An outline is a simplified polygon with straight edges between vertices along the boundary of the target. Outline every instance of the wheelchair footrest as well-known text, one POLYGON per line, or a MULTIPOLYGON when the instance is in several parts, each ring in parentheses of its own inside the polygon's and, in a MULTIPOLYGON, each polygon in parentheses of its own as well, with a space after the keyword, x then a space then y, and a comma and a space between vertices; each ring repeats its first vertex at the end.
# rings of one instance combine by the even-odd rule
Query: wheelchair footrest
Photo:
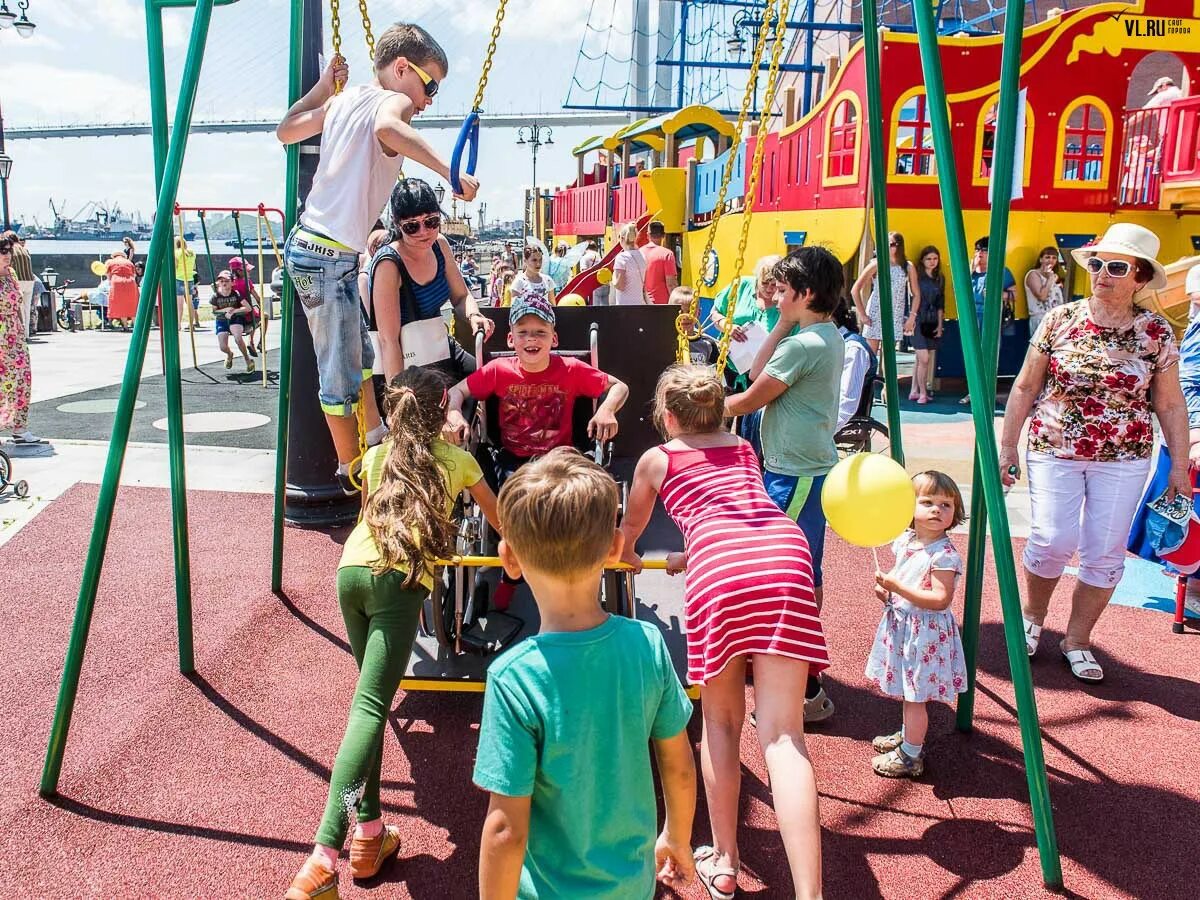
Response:
POLYGON ((486 617, 489 635, 477 634, 477 625, 464 629, 460 639, 463 652, 483 656, 493 655, 500 652, 510 645, 521 633, 525 624, 524 620, 508 613, 491 610, 486 617), (502 628, 495 628, 497 622, 502 624, 502 628))

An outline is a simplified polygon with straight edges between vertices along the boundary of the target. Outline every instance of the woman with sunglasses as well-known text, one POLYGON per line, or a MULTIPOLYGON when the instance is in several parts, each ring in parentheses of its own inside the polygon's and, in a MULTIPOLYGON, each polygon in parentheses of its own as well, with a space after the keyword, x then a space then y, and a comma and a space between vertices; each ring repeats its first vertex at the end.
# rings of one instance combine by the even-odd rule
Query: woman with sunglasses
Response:
MULTIPOLYGON (((906 256, 904 238, 899 232, 889 232, 889 251, 890 257, 889 274, 892 291, 893 338, 899 342, 905 334, 911 334, 915 325, 911 317, 906 317, 906 307, 912 299, 920 296, 917 269, 906 256)), ((877 260, 872 260, 864 268, 851 289, 851 296, 855 304, 862 335, 867 339, 873 353, 878 356, 882 340, 880 316, 877 260), (873 286, 865 306, 862 295, 868 283, 873 286)))
POLYGON ((1144 288, 1161 289, 1167 285, 1166 272, 1157 260, 1159 237, 1139 225, 1113 224, 1098 243, 1072 252, 1090 276, 1091 293, 1086 299, 1052 308, 1042 320, 1006 405, 999 457, 1000 476, 1010 486, 1022 474, 1017 445, 1024 422, 1032 414, 1025 460, 1031 503, 1031 531, 1023 556, 1027 589, 1023 608, 1028 655, 1035 656, 1052 594, 1068 561, 1078 551, 1080 563, 1061 652, 1076 679, 1099 682, 1105 674, 1091 651, 1092 632, 1123 574, 1126 539, 1150 466, 1154 437, 1150 414, 1156 414, 1172 459, 1166 495, 1192 498, 1188 467, 1188 419, 1179 376, 1179 353, 1171 327, 1162 316, 1135 305, 1135 295, 1144 288))
POLYGON ((0 379, 0 430, 12 431, 14 445, 20 446, 46 444, 44 440, 34 435, 27 429, 31 391, 31 373, 30 358, 26 342, 26 330, 27 318, 23 317, 22 291, 13 266, 13 240, 0 240, 0 371, 3 375, 0 379))
POLYGON ((435 193, 427 183, 418 179, 401 179, 391 193, 389 240, 375 253, 368 271, 368 316, 372 330, 378 330, 380 358, 385 380, 389 384, 404 368, 414 365, 434 365, 458 381, 475 370, 476 362, 446 331, 441 309, 449 302, 455 315, 465 320, 473 333, 479 329, 489 330, 490 322, 482 315, 453 259, 453 252, 447 239, 441 233, 442 215, 435 193))

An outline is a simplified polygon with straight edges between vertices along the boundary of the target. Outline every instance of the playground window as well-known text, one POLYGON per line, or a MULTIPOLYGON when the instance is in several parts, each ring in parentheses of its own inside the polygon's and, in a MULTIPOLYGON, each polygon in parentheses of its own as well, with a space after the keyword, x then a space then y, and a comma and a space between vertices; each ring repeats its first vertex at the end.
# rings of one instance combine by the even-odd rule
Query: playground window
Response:
POLYGON ((1055 184, 1059 187, 1093 187, 1107 182, 1109 163, 1109 140, 1112 129, 1111 114, 1104 102, 1095 97, 1084 97, 1076 100, 1065 110, 1061 118, 1057 157, 1059 161, 1055 184))
POLYGON ((858 179, 858 163, 859 131, 861 119, 861 109, 857 95, 847 92, 834 102, 832 115, 829 119, 826 138, 825 168, 823 181, 826 185, 835 184, 855 183, 858 179))
MULTIPOLYGON (((994 97, 981 108, 976 131, 976 156, 972 184, 983 187, 989 183, 993 161, 998 97, 994 97)), ((1026 100, 1024 120, 1024 152, 1022 182, 1026 187, 1030 184, 1035 121, 1031 104, 1026 100)))
POLYGON ((937 178, 933 139, 926 96, 924 90, 916 90, 902 97, 897 104, 893 122, 893 175, 900 179, 920 179, 925 180, 937 178))

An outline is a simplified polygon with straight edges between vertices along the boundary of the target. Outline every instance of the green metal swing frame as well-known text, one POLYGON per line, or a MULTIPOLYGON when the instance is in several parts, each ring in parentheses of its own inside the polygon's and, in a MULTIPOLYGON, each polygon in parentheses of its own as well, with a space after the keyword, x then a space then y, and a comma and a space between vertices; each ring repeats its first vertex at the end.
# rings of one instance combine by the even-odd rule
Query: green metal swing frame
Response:
MULTIPOLYGON (((175 275, 171 243, 173 214, 213 9, 238 0, 145 0, 157 206, 150 248, 63 671, 39 789, 44 797, 56 794, 113 515, 158 291, 173 297, 175 275), (162 10, 195 7, 173 126, 168 132, 162 10)), ((975 448, 963 641, 970 686, 958 703, 957 727, 966 733, 972 730, 987 519, 992 519, 992 540, 1036 838, 1045 886, 1059 890, 1063 883, 1030 668, 1025 646, 1014 557, 998 466, 993 418, 1003 265, 988 271, 983 334, 970 311, 959 319, 975 432, 975 448)), ((179 664, 181 674, 195 672, 178 322, 176 305, 162 304, 179 664)), ((913 7, 927 92, 954 290, 957 297, 972 297, 967 250, 933 5, 915 0, 913 7)), ((1025 2, 1020 0, 1007 5, 995 147, 1011 150, 995 154, 990 232, 994 258, 1004 260, 1015 151, 1015 126, 1025 2)), ((878 259, 886 271, 887 205, 877 8, 872 2, 863 4, 873 218, 878 259)), ((272 539, 271 590, 282 591, 284 502, 291 375, 294 293, 290 279, 284 278, 272 539)), ((878 279, 891 455, 903 465, 890 278, 878 279)), ((289 106, 300 98, 305 0, 290 0, 289 106)), ((285 231, 295 224, 299 201, 299 144, 286 150, 285 231)))

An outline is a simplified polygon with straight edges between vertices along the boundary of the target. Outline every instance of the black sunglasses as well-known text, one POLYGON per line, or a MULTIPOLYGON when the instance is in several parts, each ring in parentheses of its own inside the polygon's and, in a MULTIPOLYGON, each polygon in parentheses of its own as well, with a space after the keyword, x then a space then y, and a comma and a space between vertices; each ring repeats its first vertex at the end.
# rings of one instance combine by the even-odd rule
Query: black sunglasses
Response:
POLYGON ((432 231, 440 228, 441 222, 441 218, 440 214, 433 214, 419 220, 401 222, 399 226, 401 231, 405 234, 411 236, 418 234, 424 228, 432 231))
POLYGON ((425 93, 428 98, 432 98, 437 94, 439 87, 439 82, 433 78, 419 66, 414 63, 410 62, 408 66, 416 73, 423 83, 425 93))
POLYGON ((12 253, 13 245, 8 242, 0 242, 0 255, 6 255, 12 253))

